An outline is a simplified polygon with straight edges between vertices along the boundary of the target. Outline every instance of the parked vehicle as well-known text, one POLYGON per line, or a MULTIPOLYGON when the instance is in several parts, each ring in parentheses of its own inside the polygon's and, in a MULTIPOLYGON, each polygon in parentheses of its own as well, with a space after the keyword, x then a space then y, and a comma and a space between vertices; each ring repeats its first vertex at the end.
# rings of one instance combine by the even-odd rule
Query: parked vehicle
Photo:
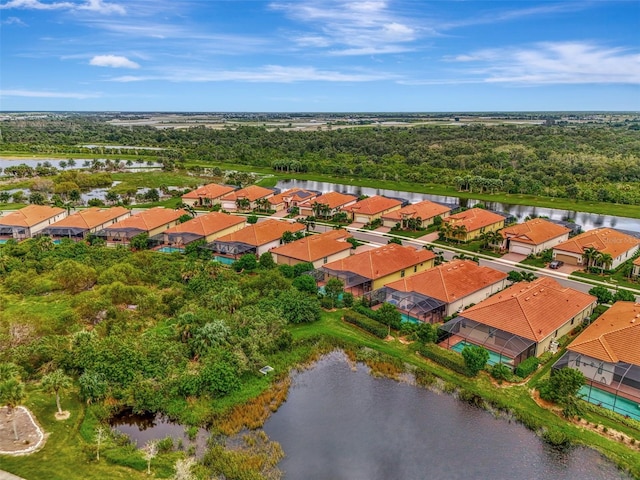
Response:
POLYGON ((555 260, 551 262, 550 261, 549 268, 553 269, 557 269, 564 265, 564 262, 562 261, 555 260))

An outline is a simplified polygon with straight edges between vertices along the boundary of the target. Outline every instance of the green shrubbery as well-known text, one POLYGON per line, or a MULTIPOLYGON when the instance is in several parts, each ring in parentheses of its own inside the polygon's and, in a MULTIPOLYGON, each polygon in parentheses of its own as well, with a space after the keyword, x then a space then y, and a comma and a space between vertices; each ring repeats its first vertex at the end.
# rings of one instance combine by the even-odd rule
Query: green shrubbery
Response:
POLYGON ((525 378, 535 371, 538 367, 540 363, 538 357, 529 357, 520 363, 515 369, 514 373, 520 377, 525 378))
POLYGON ((387 330, 384 326, 377 322, 363 315, 353 312, 346 312, 343 318, 347 322, 357 326, 379 338, 386 338, 387 334, 387 330))
POLYGON ((462 357, 456 353, 444 349, 433 344, 425 344, 419 348, 418 353, 424 357, 433 361, 462 375, 469 376, 469 373, 462 357))

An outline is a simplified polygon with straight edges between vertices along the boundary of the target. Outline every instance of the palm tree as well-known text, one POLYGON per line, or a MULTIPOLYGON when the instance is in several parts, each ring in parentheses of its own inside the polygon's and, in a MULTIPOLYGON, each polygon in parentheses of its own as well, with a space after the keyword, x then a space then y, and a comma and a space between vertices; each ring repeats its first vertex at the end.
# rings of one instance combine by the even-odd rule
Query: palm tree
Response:
POLYGON ((15 414, 15 409, 24 399, 26 395, 25 392, 24 385, 18 378, 11 378, 0 383, 0 404, 3 404, 7 406, 8 412, 12 417, 12 422, 14 434, 14 438, 17 442, 19 439, 17 428, 15 414))
POLYGON ((441 224, 439 231, 443 234, 444 238, 450 238, 452 234, 453 227, 451 223, 446 221, 441 224))
POLYGON ((236 205, 239 211, 240 210, 246 210, 250 208, 251 203, 249 199, 245 198, 238 198, 236 201, 236 205))
POLYGON ((452 228, 452 235, 458 239, 460 241, 461 241, 465 238, 467 231, 467 229, 465 225, 457 225, 452 228))
POLYGON ((592 265, 596 259, 600 254, 600 253, 596 248, 592 247, 589 247, 583 251, 583 258, 585 259, 587 263, 586 268, 587 266, 587 269, 592 266, 592 265))
POLYGON ((613 257, 608 253, 601 253, 597 258, 597 260, 601 267, 601 273, 604 273, 604 269, 609 270, 611 265, 613 262, 613 257))
POLYGON ((46 392, 55 394, 56 404, 58 410, 58 414, 61 415, 62 411, 60 403, 60 393, 70 388, 71 384, 71 378, 66 375, 61 369, 58 369, 53 372, 42 377, 42 387, 46 392))
POLYGON ((534 274, 533 272, 523 271, 521 272, 520 272, 522 280, 526 282, 531 282, 537 278, 534 274))

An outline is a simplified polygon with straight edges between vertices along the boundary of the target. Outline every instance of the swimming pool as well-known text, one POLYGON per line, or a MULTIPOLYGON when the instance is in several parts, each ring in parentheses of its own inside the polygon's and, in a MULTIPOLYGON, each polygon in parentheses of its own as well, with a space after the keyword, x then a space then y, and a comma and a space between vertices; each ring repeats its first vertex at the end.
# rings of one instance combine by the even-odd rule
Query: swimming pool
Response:
MULTIPOLYGON (((487 363, 490 365, 494 365, 500 363, 504 364, 508 364, 508 365, 512 363, 512 359, 508 357, 499 354, 488 349, 487 350, 489 353, 489 359, 487 363)), ((460 353, 465 346, 469 346, 473 345, 464 341, 461 341, 450 348, 453 350, 460 353)))
POLYGON ((579 392, 583 397, 584 400, 596 405, 606 408, 622 415, 625 415, 637 420, 640 420, 640 404, 637 403, 620 396, 616 397, 616 395, 589 385, 584 385, 579 392))
POLYGON ((180 253, 184 253, 184 249, 183 248, 175 247, 164 246, 159 249, 158 248, 158 252, 165 253, 173 253, 177 252, 180 253))
POLYGON ((403 312, 401 312, 402 322, 419 323, 421 322, 419 320, 415 318, 410 316, 403 312))
POLYGON ((218 255, 214 256, 214 261, 227 265, 229 265, 233 264, 235 260, 231 258, 220 256, 216 256, 218 255))

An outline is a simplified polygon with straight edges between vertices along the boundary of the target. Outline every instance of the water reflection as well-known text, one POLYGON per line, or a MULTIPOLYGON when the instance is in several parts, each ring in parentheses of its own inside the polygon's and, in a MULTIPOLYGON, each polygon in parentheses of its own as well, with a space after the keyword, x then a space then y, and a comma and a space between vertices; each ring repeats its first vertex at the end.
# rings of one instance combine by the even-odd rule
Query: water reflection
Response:
POLYGON ((279 465, 286 473, 286 479, 347 479, 351 480, 424 479, 507 479, 570 480, 627 478, 597 452, 582 447, 560 452, 543 444, 539 438, 519 424, 495 418, 488 412, 470 406, 448 395, 441 395, 403 383, 372 377, 363 365, 358 364, 355 372, 342 353, 334 353, 323 358, 311 369, 293 376, 292 388, 286 403, 267 421, 264 428, 271 439, 281 443, 287 457, 279 465))
POLYGON ((336 191, 358 195, 382 195, 391 197, 402 198, 412 203, 424 200, 429 200, 446 204, 458 204, 464 207, 471 207, 479 203, 484 203, 489 208, 496 211, 507 212, 514 215, 520 223, 529 215, 545 216, 553 220, 570 220, 582 226, 583 230, 588 230, 605 226, 617 228, 621 230, 640 232, 640 220, 627 217, 595 214, 542 207, 509 204, 498 202, 484 202, 473 199, 467 199, 449 196, 425 194, 386 189, 337 184, 326 182, 290 179, 278 181, 276 187, 284 190, 295 187, 323 192, 336 191))

